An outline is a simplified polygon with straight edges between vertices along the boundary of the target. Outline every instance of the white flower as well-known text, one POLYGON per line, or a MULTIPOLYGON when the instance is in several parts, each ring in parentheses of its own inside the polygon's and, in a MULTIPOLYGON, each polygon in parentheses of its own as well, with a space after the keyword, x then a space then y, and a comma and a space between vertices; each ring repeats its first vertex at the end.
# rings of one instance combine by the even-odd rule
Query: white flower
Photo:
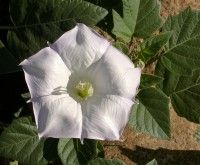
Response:
POLYGON ((135 68, 133 63, 123 54, 115 48, 107 41, 101 37, 94 31, 83 24, 78 24, 74 28, 61 36, 56 42, 45 48, 29 58, 23 61, 21 64, 25 73, 25 78, 31 94, 31 100, 33 104, 34 113, 39 135, 41 137, 70 138, 84 138, 105 140, 118 140, 128 120, 129 115, 140 80, 141 71, 139 68, 135 68))

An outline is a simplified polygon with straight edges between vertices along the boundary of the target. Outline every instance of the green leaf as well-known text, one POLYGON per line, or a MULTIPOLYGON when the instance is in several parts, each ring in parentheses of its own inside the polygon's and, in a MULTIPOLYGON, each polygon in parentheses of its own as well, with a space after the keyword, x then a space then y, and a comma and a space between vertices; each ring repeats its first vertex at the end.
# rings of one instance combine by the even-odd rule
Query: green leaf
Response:
POLYGON ((39 140, 37 132, 37 129, 35 125, 31 120, 31 118, 24 117, 13 121, 9 127, 4 130, 0 137, 0 155, 4 157, 10 158, 14 160, 18 160, 21 164, 28 164, 33 165, 37 164, 38 165, 42 165, 47 164, 47 160, 43 157, 43 149, 45 141, 44 139, 39 140))
POLYGON ((107 159, 97 158, 99 159, 97 159, 90 161, 88 165, 125 165, 125 163, 121 160, 107 159))
POLYGON ((85 24, 94 25, 97 23, 106 16, 108 12, 105 9, 83 0, 68 0, 64 1, 58 0, 47 0, 49 1, 43 0, 37 1, 29 0, 25 0, 22 2, 19 0, 11 0, 10 7, 11 18, 13 22, 16 26, 19 25, 33 25, 42 23, 59 22, 63 22, 71 20, 73 20, 76 22, 84 22, 85 24))
POLYGON ((153 159, 153 160, 146 164, 147 165, 158 165, 158 164, 156 160, 157 159, 153 159))
POLYGON ((200 16, 200 12, 198 11, 193 11, 189 8, 187 8, 187 9, 178 15, 176 16, 169 17, 163 27, 163 31, 173 31, 173 34, 170 39, 167 46, 166 45, 167 50, 166 51, 163 55, 161 59, 161 63, 170 71, 179 74, 184 75, 188 75, 188 76, 192 74, 192 71, 200 67, 200 16))
POLYGON ((200 69, 193 71, 193 72, 192 76, 181 76, 171 72, 166 69, 163 65, 159 64, 156 69, 156 74, 163 77, 164 78, 163 82, 159 87, 170 97, 172 105, 175 110, 178 114, 180 116, 184 117, 189 120, 193 122, 199 123, 200 121, 200 73, 200 69))
POLYGON ((100 143, 95 140, 91 139, 84 139, 83 144, 81 144, 80 140, 74 140, 74 144, 76 145, 76 149, 78 156, 80 164, 81 163, 88 163, 88 161, 96 158, 99 156, 99 152, 102 152, 102 146, 97 144, 100 143), (96 148, 99 147, 101 148, 96 148))
POLYGON ((44 151, 43 154, 44 158, 50 162, 53 162, 51 163, 55 162, 55 164, 58 162, 60 162, 58 154, 57 147, 59 140, 60 139, 54 138, 49 138, 45 139, 43 150, 44 151))
POLYGON ((78 165, 79 164, 78 159, 78 158, 75 148, 74 144, 73 139, 60 139, 58 145, 58 154, 61 160, 63 165, 71 164, 76 165, 78 165))
POLYGON ((89 139, 85 139, 82 145, 79 139, 73 139, 75 140, 69 139, 60 139, 58 145, 58 154, 63 164, 87 164, 90 160, 95 159, 98 157, 102 157, 104 156, 103 149, 102 145, 98 142, 94 140, 89 139))
POLYGON ((154 32, 161 26, 162 22, 160 15, 160 2, 157 0, 145 1, 147 0, 123 0, 123 18, 115 11, 113 9, 113 17, 114 27, 112 31, 116 36, 122 39, 127 42, 130 42, 133 36, 137 37, 146 38, 152 34, 154 32))
POLYGON ((161 83, 163 80, 163 78, 156 75, 148 74, 142 74, 141 79, 141 80, 140 86, 143 87, 152 87, 156 86, 156 85, 161 83))
POLYGON ((15 26, 14 30, 8 33, 8 42, 10 50, 15 53, 15 56, 19 58, 20 61, 28 57, 42 48, 47 46, 47 41, 53 42, 62 34, 66 31, 72 28, 77 22, 81 22, 87 25, 93 26, 106 16, 108 12, 105 9, 82 0, 68 0, 64 1, 58 0, 43 0, 37 1, 29 0, 25 0, 22 2, 19 0, 12 0, 10 7, 11 18, 15 26))
POLYGON ((96 152, 98 157, 100 158, 104 158, 105 156, 104 147, 100 141, 97 141, 96 148, 96 152))
POLYGON ((19 67, 17 65, 16 59, 14 57, 7 49, 4 45, 0 39, 0 74, 3 74, 13 72, 19 71, 19 67))
POLYGON ((170 38, 172 34, 172 32, 166 32, 155 36, 153 36, 144 41, 140 46, 141 49, 139 53, 138 54, 138 58, 142 60, 145 63, 147 63, 153 59, 153 60, 157 60, 155 59, 159 57, 158 56, 164 48, 165 44, 166 45, 170 38))
POLYGON ((168 139, 170 136, 170 126, 169 105, 169 100, 167 96, 161 91, 157 89, 153 88, 145 88, 140 91, 138 95, 139 103, 134 105, 130 116, 129 123, 132 127, 134 127, 139 131, 148 133, 153 136, 156 137, 164 139, 168 139))
POLYGON ((113 26, 112 32, 115 36, 122 39, 127 42, 130 42, 132 38, 132 36, 134 29, 133 30, 133 31, 127 27, 127 26, 122 17, 114 10, 112 12, 113 18, 114 28, 113 26))

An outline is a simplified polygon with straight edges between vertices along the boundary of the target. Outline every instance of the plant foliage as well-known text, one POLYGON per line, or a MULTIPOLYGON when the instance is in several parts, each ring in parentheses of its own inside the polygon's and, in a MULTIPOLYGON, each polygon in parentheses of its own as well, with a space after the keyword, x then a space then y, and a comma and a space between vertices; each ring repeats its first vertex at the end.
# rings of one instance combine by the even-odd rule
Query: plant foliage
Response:
POLYGON ((148 133, 154 136, 159 138, 168 139, 170 136, 170 127, 169 106, 169 100, 167 96, 161 91, 155 88, 149 87, 151 88, 146 88, 141 90, 138 95, 139 103, 134 105, 132 112, 130 116, 129 124, 134 127, 139 131, 148 133))
POLYGON ((113 12, 113 17, 114 27, 112 31, 116 36, 122 39, 127 42, 130 42, 133 36, 135 37, 146 38, 148 37, 160 27, 162 23, 162 20, 159 13, 160 13, 160 2, 157 0, 147 0, 149 1, 143 0, 123 0, 123 14, 122 18, 114 9, 113 12))
POLYGON ((47 46, 47 42, 53 42, 62 34, 66 31, 73 27, 76 23, 80 23, 82 22, 88 25, 94 25, 107 15, 107 11, 105 9, 82 0, 68 0, 64 1, 58 0, 42 0, 38 1, 28 0, 23 0, 21 3, 21 0, 11 0, 10 9, 10 13, 12 21, 15 26, 13 30, 8 32, 8 40, 9 48, 15 55, 15 57, 21 61, 39 50, 44 47, 47 46))
MULTIPOLYGON (((142 76, 138 94, 131 112, 129 120, 129 124, 140 132, 144 132, 158 138, 166 139, 170 139, 170 104, 179 116, 183 117, 192 122, 200 123, 200 17, 200 12, 188 8, 177 15, 168 17, 164 24, 160 15, 160 0, 122 0, 122 13, 118 10, 111 9, 112 4, 119 5, 121 1, 113 1, 97 0, 88 2, 83 0, 42 0, 38 1, 34 0, 10 0, 10 15, 12 27, 9 28, 7 39, 4 43, 0 39, 0 74, 4 74, 12 73, 19 70, 17 63, 30 56, 57 39, 61 34, 70 29, 77 23, 83 23, 91 27, 95 25, 107 15, 109 10, 113 20, 113 27, 112 32, 115 36, 116 41, 112 44, 130 57, 134 55, 133 62, 142 61, 146 67, 142 76), (132 51, 132 41, 137 43, 138 37, 141 42, 138 42, 138 46, 132 51), (147 71, 152 64, 155 66, 155 71, 147 71), (104 7, 97 6, 99 4, 104 7), (105 6, 108 10, 104 9, 105 6)), ((9 126, 4 129, 0 137, 0 155, 4 157, 19 161, 22 164, 44 165, 49 163, 64 164, 113 165, 122 165, 125 163, 120 160, 114 160, 104 159, 104 152, 102 144, 94 140, 84 140, 83 145, 79 139, 39 139, 37 133, 37 129, 30 117, 23 117, 14 120, 9 126)), ((155 158, 147 165, 157 165, 155 158)), ((200 132, 198 129, 196 136, 199 142, 200 132)))
POLYGON ((163 27, 163 31, 173 31, 173 33, 166 47, 166 51, 164 55, 163 55, 161 59, 161 63, 170 71, 181 75, 185 75, 190 76, 194 70, 198 69, 200 66, 200 12, 191 10, 191 8, 188 8, 178 15, 174 16, 168 18, 163 27))
POLYGON ((0 155, 5 157, 15 159, 13 160, 18 160, 20 163, 33 165, 36 164, 40 165, 47 164, 47 160, 45 159, 43 155, 43 151, 45 140, 43 139, 39 140, 37 132, 37 129, 34 122, 32 122, 31 118, 28 118, 24 117, 13 121, 11 125, 2 132, 0 139, 0 155))

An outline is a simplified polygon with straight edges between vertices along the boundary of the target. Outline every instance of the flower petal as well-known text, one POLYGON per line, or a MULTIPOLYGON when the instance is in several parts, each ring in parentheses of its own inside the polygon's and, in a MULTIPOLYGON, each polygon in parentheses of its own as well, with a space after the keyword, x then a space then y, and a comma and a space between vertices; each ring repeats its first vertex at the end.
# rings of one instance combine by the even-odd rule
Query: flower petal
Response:
POLYGON ((74 71, 85 69, 94 62, 100 59, 106 50, 109 45, 109 42, 101 37, 93 30, 89 28, 83 24, 77 24, 73 29, 67 32, 60 37, 56 42, 51 45, 51 48, 55 50, 61 57, 67 66, 69 68, 74 71))
POLYGON ((66 94, 61 94, 63 95, 56 95, 46 96, 38 98, 36 98, 32 100, 33 104, 34 114, 36 121, 37 126, 38 128, 38 132, 40 137, 44 137, 65 138, 79 138, 81 137, 82 125, 82 115, 81 108, 80 104, 75 101, 70 97, 66 94))
POLYGON ((106 97, 97 96, 94 98, 88 101, 89 102, 82 107, 83 115, 83 127, 82 138, 96 139, 105 140, 119 140, 121 134, 128 121, 130 111, 133 104, 134 103, 130 100, 119 96, 110 95, 104 96, 106 97))
POLYGON ((112 46, 109 46, 109 47, 105 53, 99 61, 92 65, 88 69, 88 74, 94 82, 93 83, 95 86, 96 93, 99 94, 117 95, 125 97, 131 99, 135 97, 137 90, 138 87, 140 82, 141 70, 140 68, 135 68, 134 65, 128 57, 112 46))
POLYGON ((71 73, 64 63, 60 57, 55 51, 48 47, 46 47, 34 55, 29 58, 25 60, 21 63, 23 69, 25 73, 25 78, 32 98, 51 94, 55 88, 62 87, 66 87, 68 82, 69 77, 71 73))

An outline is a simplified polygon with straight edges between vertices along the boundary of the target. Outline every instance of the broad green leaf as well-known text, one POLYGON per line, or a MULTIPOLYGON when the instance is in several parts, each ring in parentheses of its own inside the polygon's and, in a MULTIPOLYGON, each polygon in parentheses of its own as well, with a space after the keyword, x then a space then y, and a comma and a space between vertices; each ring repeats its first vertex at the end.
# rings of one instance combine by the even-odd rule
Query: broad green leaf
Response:
POLYGON ((105 156, 104 148, 103 144, 99 141, 97 141, 96 146, 96 152, 98 157, 100 158, 104 158, 105 156))
POLYGON ((37 132, 37 129, 35 125, 31 120, 31 118, 24 117, 13 121, 9 127, 4 130, 0 137, 0 155, 4 157, 11 158, 11 159, 19 161, 19 163, 24 164, 35 165, 35 164, 39 165, 43 165, 47 164, 47 160, 43 157, 43 149, 45 141, 44 139, 39 140, 37 132))
POLYGON ((113 34, 117 36, 116 37, 120 38, 127 42, 130 42, 132 38, 131 38, 133 33, 126 25, 124 21, 121 17, 117 12, 113 10, 112 14, 113 14, 114 27, 112 31, 113 34))
POLYGON ((82 0, 64 0, 66 1, 58 0, 42 0, 38 1, 28 0, 23 0, 23 2, 20 0, 11 0, 10 10, 11 16, 15 29, 8 33, 8 42, 10 50, 15 53, 15 56, 19 58, 20 61, 28 57, 42 48, 47 46, 47 41, 53 42, 62 34, 66 31, 72 28, 77 22, 81 22, 91 26, 95 25, 98 22, 105 17, 108 12, 105 9, 82 0))
POLYGON ((8 73, 12 72, 19 71, 19 67, 17 65, 16 59, 14 57, 4 45, 0 39, 0 74, 8 73))
POLYGON ((159 0, 140 0, 139 12, 138 13, 136 25, 135 29, 134 34, 135 37, 146 38, 148 37, 154 32, 160 28, 163 22, 162 23, 162 19, 160 15, 161 4, 159 0))
POLYGON ((43 150, 43 154, 44 158, 50 162, 55 163, 55 164, 59 162, 60 162, 58 154, 57 148, 59 140, 60 139, 54 138, 46 138, 44 144, 43 150))
POLYGON ((148 133, 153 136, 156 137, 164 139, 168 139, 170 136, 170 126, 169 105, 169 100, 167 96, 161 91, 157 89, 153 88, 145 88, 140 91, 138 95, 139 103, 140 104, 135 104, 130 115, 129 124, 133 127, 134 127, 139 131, 148 133))
POLYGON ((99 159, 97 159, 90 161, 88 165, 125 165, 125 163, 121 160, 107 159, 97 158, 99 159))
POLYGON ((150 74, 143 74, 142 73, 140 86, 143 87, 152 87, 156 86, 156 85, 161 83, 163 80, 163 78, 156 75, 150 74))
POLYGON ((138 54, 138 58, 142 60, 144 63, 148 63, 149 61, 156 60, 156 57, 157 59, 159 54, 160 54, 162 50, 169 40, 172 34, 172 32, 167 32, 154 36, 153 36, 147 39, 140 45, 140 49, 141 49, 139 53, 138 54))
POLYGON ((98 157, 103 157, 104 155, 101 144, 95 140, 85 139, 82 145, 79 139, 73 139, 75 140, 69 139, 60 139, 58 145, 58 154, 63 164, 87 164, 90 160, 95 159, 98 157))
POLYGON ((193 70, 200 68, 200 12, 198 11, 193 11, 189 8, 187 8, 187 9, 178 15, 170 17, 167 20, 163 27, 163 31, 173 31, 173 34, 170 39, 166 47, 167 49, 165 53, 162 57, 161 59, 161 63, 170 71, 178 74, 185 75, 191 75, 193 70))
POLYGON ((78 159, 78 158, 75 148, 74 144, 73 139, 60 139, 58 145, 58 154, 61 160, 63 165, 71 164, 76 165, 78 165, 79 164, 78 159))
MULTIPOLYGON (((59 22, 63 22, 73 20, 71 21, 86 23, 84 24, 94 25, 97 23, 106 16, 108 12, 105 9, 83 0, 47 0, 49 1, 43 0, 37 1, 29 0, 25 0, 22 2, 19 0, 11 0, 10 9, 11 16, 13 23, 17 26, 26 25, 28 26, 42 23, 59 22)), ((69 27, 65 27, 66 29, 69 27)))
POLYGON ((160 2, 157 0, 145 1, 147 0, 122 0, 123 2, 123 17, 120 16, 117 12, 113 10, 113 17, 114 27, 112 31, 116 36, 122 39, 127 42, 130 42, 133 36, 137 37, 146 38, 149 36, 161 26, 162 22, 160 15, 160 2))
POLYGON ((157 159, 153 159, 153 160, 146 164, 147 165, 158 165, 158 164, 156 160, 157 159))
POLYGON ((159 87, 170 97, 172 105, 175 110, 178 114, 180 116, 184 117, 190 121, 200 123, 200 69, 193 71, 193 72, 192 76, 181 76, 171 72, 166 69, 163 65, 159 64, 156 69, 156 71, 157 75, 161 76, 164 78, 163 83, 161 83, 159 87))
MULTIPOLYGON (((76 147, 75 146, 78 155, 79 163, 89 163, 87 162, 98 157, 100 152, 100 156, 102 156, 102 151, 103 147, 101 146, 100 142, 97 141, 92 139, 84 139, 83 144, 81 144, 80 140, 74 140, 74 143, 76 147)), ((103 155, 104 157, 104 154, 103 155)))
POLYGON ((103 7, 104 8, 108 11, 108 13, 105 18, 101 20, 98 24, 98 28, 99 27, 110 34, 111 34, 111 33, 113 26, 113 19, 112 12, 113 8, 115 10, 119 10, 120 14, 122 11, 122 0, 85 0, 99 6, 103 7))

